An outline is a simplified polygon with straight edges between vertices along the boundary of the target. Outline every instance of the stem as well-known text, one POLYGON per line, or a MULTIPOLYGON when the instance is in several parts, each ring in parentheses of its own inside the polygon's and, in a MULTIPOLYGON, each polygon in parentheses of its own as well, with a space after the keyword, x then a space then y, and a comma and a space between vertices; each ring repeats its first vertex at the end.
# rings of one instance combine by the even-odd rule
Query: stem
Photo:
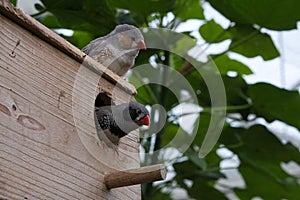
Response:
POLYGON ((211 113, 212 108, 215 111, 221 111, 225 110, 227 111, 242 110, 246 109, 252 106, 251 104, 246 104, 242 105, 229 106, 221 107, 203 107, 203 110, 200 112, 211 113))
POLYGON ((253 163, 253 161, 246 156, 244 155, 240 155, 241 159, 241 164, 242 162, 244 166, 247 165, 248 165, 253 168, 253 169, 257 171, 257 173, 261 173, 265 176, 269 176, 270 178, 275 179, 273 180, 282 186, 286 186, 286 183, 282 182, 280 178, 278 178, 275 174, 268 170, 268 168, 263 166, 264 165, 258 165, 260 164, 253 163))
POLYGON ((257 30, 254 31, 246 37, 244 38, 243 38, 234 45, 233 45, 225 51, 220 54, 213 56, 210 57, 213 58, 209 60, 207 64, 213 60, 227 53, 232 50, 248 41, 253 38, 259 34, 259 31, 255 31, 257 30))
MULTIPOLYGON (((158 103, 158 99, 157 99, 155 94, 154 94, 152 90, 148 84, 143 84, 143 83, 140 85, 144 85, 144 86, 147 91, 149 95, 150 93, 150 95, 152 99, 155 103, 158 103)), ((135 76, 138 77, 138 80, 142 80, 142 76, 136 71, 134 71, 135 76)), ((146 101, 144 102, 148 102, 148 104, 150 104, 151 100, 142 99, 146 101)))
POLYGON ((226 145, 226 148, 231 149, 239 148, 240 147, 244 145, 244 142, 242 141, 239 142, 234 144, 228 145, 226 145))
MULTIPOLYGON (((210 63, 214 60, 223 55, 231 51, 241 45, 258 35, 260 32, 256 30, 253 31, 253 32, 246 37, 240 40, 234 45, 233 45, 229 48, 223 52, 219 54, 214 56, 210 56, 210 59, 205 63, 202 64, 205 65, 206 65, 210 63)), ((192 72, 192 71, 196 69, 189 63, 187 63, 185 62, 182 66, 187 65, 189 65, 183 70, 181 70, 182 67, 179 68, 181 69, 178 71, 181 71, 185 76, 192 72)), ((209 43, 207 47, 202 51, 201 52, 199 55, 200 56, 205 50, 209 48, 212 43, 209 43)), ((231 26, 231 25, 226 29, 227 31, 231 26)), ((218 38, 217 36, 216 39, 218 38)), ((258 30, 260 30, 259 28, 258 30)))
MULTIPOLYGON (((245 104, 243 105, 230 106, 222 107, 213 107, 214 111, 220 111, 227 110, 225 111, 238 110, 243 110, 248 108, 251 107, 251 104, 245 104)), ((206 113, 211 113, 212 107, 203 107, 203 110, 199 111, 185 113, 178 115, 172 115, 169 117, 175 117, 173 118, 177 119, 184 116, 193 114, 206 113)))
POLYGON ((234 23, 230 23, 230 25, 215 37, 212 42, 208 43, 206 42, 201 45, 202 46, 206 45, 204 44, 209 44, 204 48, 203 49, 199 54, 197 57, 200 57, 203 53, 204 52, 214 43, 218 41, 218 39, 222 37, 232 26, 233 28, 234 23))
POLYGON ((34 14, 31 14, 31 17, 36 18, 36 17, 45 13, 49 10, 47 8, 45 9, 40 11, 34 14))
MULTIPOLYGON (((149 156, 148 164, 156 163, 158 159, 158 152, 155 150, 158 150, 160 148, 161 142, 161 138, 163 131, 164 133, 164 127, 160 132, 156 134, 156 138, 154 142, 154 148, 152 156, 149 156)), ((158 99, 160 104, 165 107, 166 103, 166 100, 167 88, 164 87, 165 84, 161 84, 163 85, 158 86, 156 92, 156 96, 158 96, 160 98, 158 99)), ((153 195, 154 191, 155 188, 153 187, 152 183, 149 183, 144 186, 145 196, 150 197, 153 195)), ((162 77, 162 83, 166 83, 168 79, 168 68, 164 67, 163 66, 162 77)), ((165 59, 162 61, 164 65, 168 66, 169 64, 169 52, 165 51, 164 52, 165 59)))
MULTIPOLYGON (((163 86, 165 86, 168 79, 169 70, 167 67, 163 67, 162 70, 162 85, 160 85, 160 89, 159 97, 160 104, 164 107, 166 106, 166 96, 167 92, 168 92, 166 87, 163 86)), ((156 138, 154 146, 154 154, 156 156, 152 157, 154 158, 154 164, 157 160, 157 156, 159 155, 156 155, 155 154, 155 151, 160 148, 161 142, 161 136, 164 131, 164 127, 156 136, 156 138)), ((169 59, 170 53, 167 51, 165 51, 164 54, 165 58, 163 62, 164 65, 167 66, 169 65, 169 59)))

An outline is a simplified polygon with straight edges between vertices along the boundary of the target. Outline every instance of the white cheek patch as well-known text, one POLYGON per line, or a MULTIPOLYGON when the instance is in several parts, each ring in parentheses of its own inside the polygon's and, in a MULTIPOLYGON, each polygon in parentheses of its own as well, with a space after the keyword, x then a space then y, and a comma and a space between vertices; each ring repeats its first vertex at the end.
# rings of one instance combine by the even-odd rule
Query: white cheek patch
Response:
POLYGON ((136 121, 139 121, 144 117, 146 116, 143 114, 139 114, 137 118, 136 117, 136 121))

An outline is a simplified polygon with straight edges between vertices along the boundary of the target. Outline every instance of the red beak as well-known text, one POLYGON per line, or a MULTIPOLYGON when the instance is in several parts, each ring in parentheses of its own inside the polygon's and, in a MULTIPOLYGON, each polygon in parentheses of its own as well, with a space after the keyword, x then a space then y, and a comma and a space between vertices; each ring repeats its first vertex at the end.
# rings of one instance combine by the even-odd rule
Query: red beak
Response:
POLYGON ((139 49, 146 50, 147 48, 144 41, 142 40, 138 43, 137 48, 139 49))
POLYGON ((140 121, 139 120, 140 124, 147 126, 150 126, 150 117, 151 116, 148 115, 144 116, 140 121))

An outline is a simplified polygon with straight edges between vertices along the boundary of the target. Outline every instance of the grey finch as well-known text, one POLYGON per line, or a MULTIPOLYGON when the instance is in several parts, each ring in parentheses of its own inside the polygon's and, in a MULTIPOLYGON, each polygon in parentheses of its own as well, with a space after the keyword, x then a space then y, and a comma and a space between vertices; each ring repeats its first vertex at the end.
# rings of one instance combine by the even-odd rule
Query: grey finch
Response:
POLYGON ((125 73, 134 65, 135 59, 141 49, 146 51, 146 46, 144 41, 144 37, 139 29, 133 26, 125 24, 117 26, 112 32, 105 36, 96 39, 92 41, 86 46, 81 50, 85 53, 94 59, 120 76, 124 76, 125 73))

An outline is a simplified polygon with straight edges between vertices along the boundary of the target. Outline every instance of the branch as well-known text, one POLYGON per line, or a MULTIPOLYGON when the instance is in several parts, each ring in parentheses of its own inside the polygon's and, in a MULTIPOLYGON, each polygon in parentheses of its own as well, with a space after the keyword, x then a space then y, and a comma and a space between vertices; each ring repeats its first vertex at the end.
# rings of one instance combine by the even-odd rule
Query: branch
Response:
POLYGON ((47 12, 49 10, 46 8, 34 14, 29 15, 34 18, 36 18, 38 16, 43 14, 47 12))
MULTIPOLYGON (((214 56, 210 56, 211 60, 210 58, 206 63, 203 63, 203 65, 207 65, 208 64, 219 57, 229 52, 248 41, 259 34, 260 33, 256 30, 247 36, 248 37, 243 38, 234 45, 229 48, 223 52, 219 54, 214 56)), ((179 72, 180 72, 185 76, 194 70, 195 70, 194 66, 188 62, 187 61, 179 68, 179 72)), ((201 52, 199 56, 201 56, 204 51, 208 49, 213 42, 212 43, 208 43, 210 44, 201 52)), ((231 25, 224 31, 227 31, 233 25, 231 25)), ((217 36, 219 37, 216 37, 215 41, 220 37, 222 36, 217 36)), ((258 30, 260 30, 259 28, 258 30)))
POLYGON ((148 166, 147 166, 135 169, 128 170, 124 171, 111 172, 111 173, 105 175, 104 180, 105 184, 108 189, 133 185, 152 182, 160 180, 164 180, 166 177, 166 171, 165 167, 161 164, 156 165, 148 166))

